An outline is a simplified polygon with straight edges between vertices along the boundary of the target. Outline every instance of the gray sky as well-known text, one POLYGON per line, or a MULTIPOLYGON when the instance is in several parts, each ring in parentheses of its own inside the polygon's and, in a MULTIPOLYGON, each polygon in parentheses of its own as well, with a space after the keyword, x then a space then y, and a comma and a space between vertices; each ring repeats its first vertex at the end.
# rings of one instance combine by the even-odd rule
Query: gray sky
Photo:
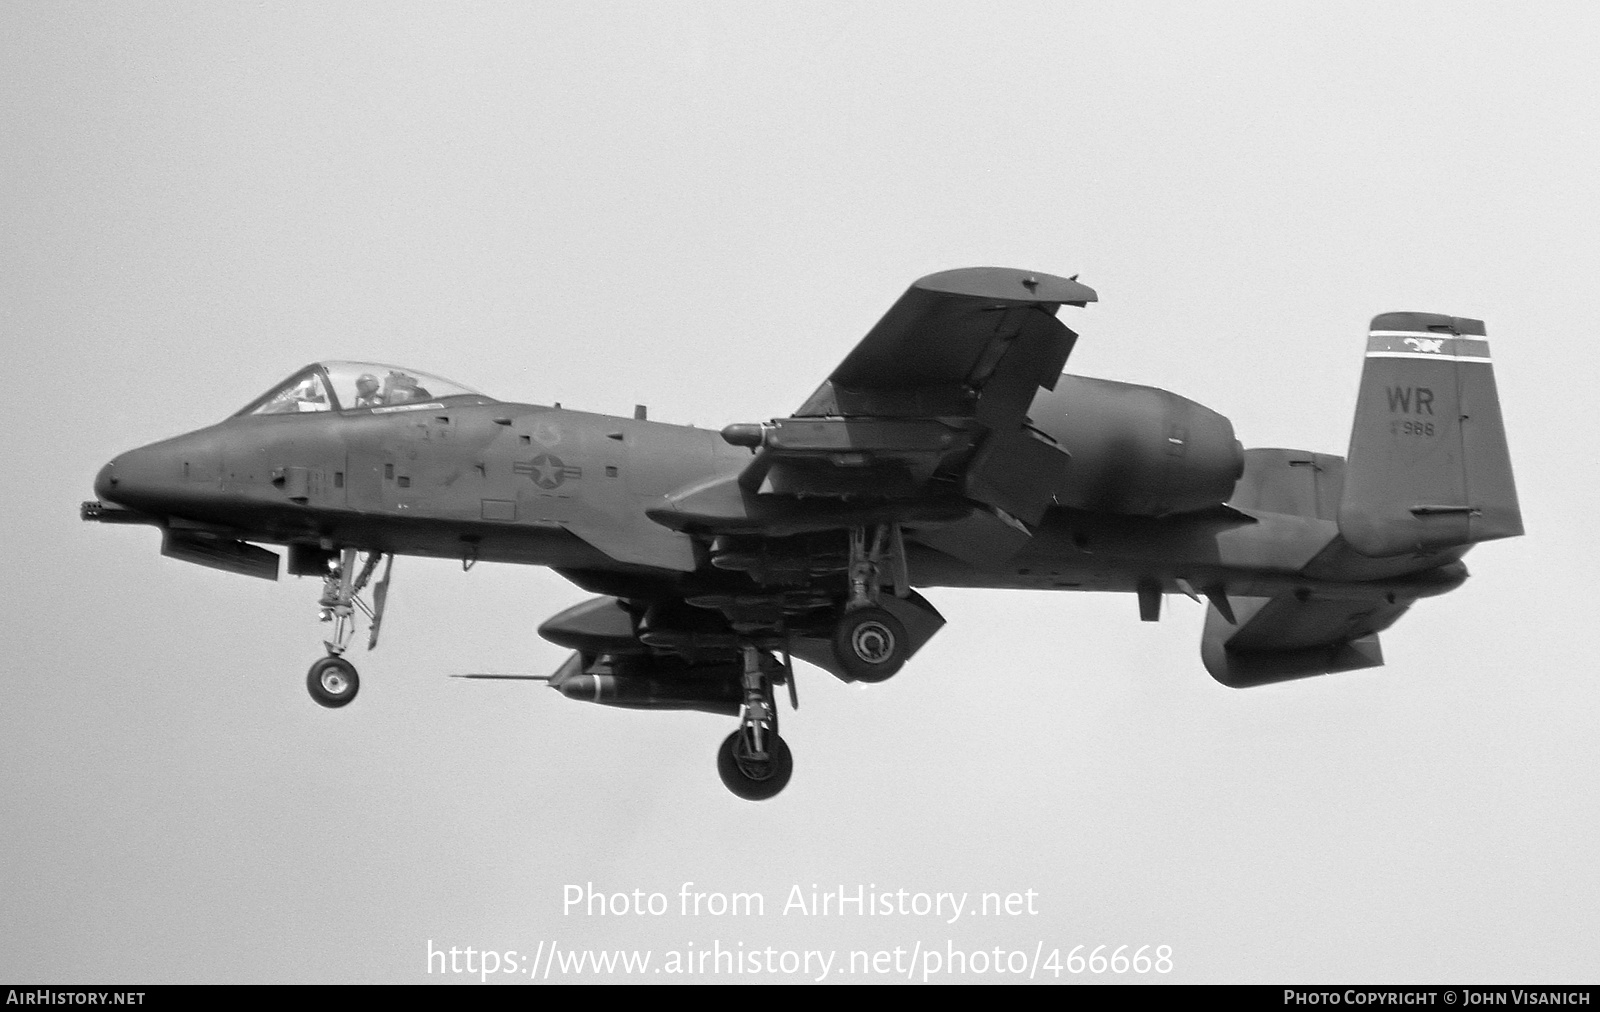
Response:
POLYGON ((0 494, 7 660, 0 672, 0 979, 52 981, 428 981, 427 947, 653 949, 756 948, 1069 950, 1169 945, 1176 981, 1591 981, 1600 976, 1593 625, 1594 341, 1599 17, 1589 5, 981 4, 170 5, 0 4, 0 339, 13 403, 0 494), (154 531, 82 525, 75 514, 99 466, 119 451, 220 419, 308 360, 344 357, 406 363, 503 397, 718 427, 791 412, 911 281, 934 270, 985 263, 1080 275, 1103 300, 1066 318, 1082 334, 1069 371, 1168 387, 1228 414, 1245 444, 1344 451, 1368 318, 1395 309, 1487 319, 1529 536, 1472 552, 1473 580, 1450 597, 1422 603, 1384 638, 1387 668, 1240 692, 1215 685, 1199 664, 1200 607, 1172 599, 1160 625, 1140 624, 1131 597, 930 591, 950 624, 904 672, 883 686, 851 687, 804 668, 799 713, 783 718, 797 772, 779 800, 755 806, 729 796, 712 768, 728 719, 586 707, 534 686, 451 682, 451 670, 553 670, 562 653, 534 635, 536 623, 585 595, 543 570, 399 559, 383 646, 360 657, 362 698, 342 712, 309 701, 303 671, 320 651, 312 581, 256 582, 160 558, 154 531), (1037 914, 1006 918, 806 917, 779 912, 792 887, 1036 894, 1037 914), (564 885, 670 895, 664 917, 564 916, 564 885), (679 916, 682 883, 765 895, 765 917, 679 916))

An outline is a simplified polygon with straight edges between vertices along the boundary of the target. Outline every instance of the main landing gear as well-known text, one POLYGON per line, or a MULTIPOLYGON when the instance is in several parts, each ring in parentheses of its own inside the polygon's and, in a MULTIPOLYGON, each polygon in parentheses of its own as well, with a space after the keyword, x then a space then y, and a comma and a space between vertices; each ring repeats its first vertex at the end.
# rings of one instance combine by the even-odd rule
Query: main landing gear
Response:
POLYGON ((357 570, 359 554, 355 548, 345 548, 337 559, 329 562, 320 601, 320 621, 333 623, 333 636, 323 642, 328 654, 311 665, 306 678, 307 689, 315 703, 328 708, 339 708, 349 704, 359 692, 359 676, 353 664, 342 656, 355 635, 358 609, 369 621, 369 651, 377 645, 392 570, 393 554, 388 554, 382 577, 373 588, 373 602, 370 606, 360 595, 385 557, 383 552, 370 552, 357 570))
POLYGON ((871 683, 886 680, 902 667, 907 657, 908 639, 903 624, 889 612, 879 607, 867 606, 845 612, 838 621, 832 640, 832 649, 836 660, 854 680, 871 683))
POLYGON ((885 680, 898 672, 909 656, 909 639, 901 621, 878 604, 886 581, 896 596, 904 596, 908 591, 903 540, 898 526, 881 525, 873 529, 869 545, 867 529, 855 528, 850 531, 850 548, 848 572, 850 591, 832 637, 832 651, 837 662, 853 680, 871 683, 885 680))
MULTIPOLYGON (((740 726, 724 740, 718 753, 717 766, 723 783, 735 795, 746 800, 765 800, 778 794, 789 782, 793 769, 792 753, 778 733, 778 717, 773 692, 774 660, 769 654, 753 645, 747 644, 742 647, 744 667, 742 678, 745 700, 740 716, 740 726)), ((782 676, 790 687, 791 702, 795 700, 792 665, 785 663, 782 676)))
MULTIPOLYGON (((903 537, 897 524, 851 528, 848 533, 847 595, 838 603, 830 647, 837 668, 849 681, 882 682, 898 672, 911 654, 911 639, 902 620, 883 605, 886 593, 902 600, 910 595, 903 537)), ((734 795, 747 800, 765 800, 782 792, 793 772, 793 758, 790 748, 779 735, 773 684, 787 684, 792 703, 797 704, 787 633, 780 624, 777 632, 782 636, 783 658, 781 665, 768 650, 775 642, 742 642, 744 699, 739 727, 722 742, 716 763, 723 783, 734 795)), ((724 565, 719 568, 747 568, 740 565, 724 565)))

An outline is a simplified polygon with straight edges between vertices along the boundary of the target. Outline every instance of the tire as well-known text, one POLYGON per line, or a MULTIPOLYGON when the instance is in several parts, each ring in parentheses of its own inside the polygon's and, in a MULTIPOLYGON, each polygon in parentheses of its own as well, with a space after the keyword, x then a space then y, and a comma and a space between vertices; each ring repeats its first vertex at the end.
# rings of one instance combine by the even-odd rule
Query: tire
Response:
POLYGON ((355 666, 341 657, 328 656, 320 659, 311 666, 308 672, 306 683, 308 691, 315 702, 326 708, 338 708, 348 705, 356 696, 359 690, 359 679, 355 666))
POLYGON ((793 770, 792 752, 786 742, 773 731, 766 735, 769 758, 763 762, 748 758, 748 747, 743 728, 727 736, 719 750, 717 764, 722 781, 731 792, 742 799, 754 801, 769 799, 782 791, 789 781, 793 770))
POLYGON ((833 654, 839 665, 853 680, 870 683, 884 681, 899 671, 907 659, 909 643, 903 624, 892 614, 881 608, 867 607, 846 612, 839 620, 832 641, 833 654))

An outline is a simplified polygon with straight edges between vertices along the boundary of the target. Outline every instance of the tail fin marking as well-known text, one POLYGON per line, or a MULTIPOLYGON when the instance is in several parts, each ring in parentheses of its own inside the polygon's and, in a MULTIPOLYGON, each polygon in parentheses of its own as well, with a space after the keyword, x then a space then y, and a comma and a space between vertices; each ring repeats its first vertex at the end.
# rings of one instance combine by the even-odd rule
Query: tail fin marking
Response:
POLYGON ((1374 557, 1432 551, 1521 534, 1523 530, 1485 330, 1481 321, 1432 314, 1392 313, 1375 317, 1370 330, 1338 519, 1341 534, 1357 552, 1374 557))

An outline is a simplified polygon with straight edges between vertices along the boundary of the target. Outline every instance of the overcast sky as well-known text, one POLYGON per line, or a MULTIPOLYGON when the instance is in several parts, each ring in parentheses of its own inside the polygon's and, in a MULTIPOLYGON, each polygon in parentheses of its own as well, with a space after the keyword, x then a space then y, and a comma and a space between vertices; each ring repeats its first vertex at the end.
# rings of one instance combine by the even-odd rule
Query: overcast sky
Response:
POLYGON ((1059 951, 1064 980, 1591 982, 1600 974, 1593 522, 1599 484, 1594 417, 1600 18, 1589 4, 984 4, 0 4, 0 342, 12 409, 0 453, 0 630, 0 979, 67 982, 429 981, 428 944, 485 950, 628 949, 835 950, 834 981, 852 949, 1059 951), (584 594, 540 569, 399 559, 381 648, 360 654, 361 698, 340 712, 310 702, 303 672, 321 651, 312 580, 254 581, 161 558, 155 531, 79 523, 96 469, 120 451, 221 419, 306 362, 334 357, 405 363, 501 397, 716 427, 790 413, 917 276, 988 263, 1080 276, 1102 301, 1064 316, 1081 335, 1068 371, 1169 387, 1229 415, 1245 444, 1344 452, 1369 317, 1399 309, 1486 319, 1529 536, 1475 549, 1463 589, 1419 605, 1384 638, 1387 667, 1246 691, 1223 689, 1200 666, 1201 607, 1172 599, 1159 625, 1140 624, 1131 596, 930 590, 950 625, 890 683, 861 688, 803 668, 800 713, 783 715, 796 773, 778 800, 750 805, 726 793, 713 766, 728 718, 588 707, 534 685, 451 681, 455 670, 551 671, 563 657, 534 627, 584 594), (809 917, 782 909, 800 889, 1033 894, 1034 913, 981 917, 809 917), (1065 957, 1077 946, 1170 946, 1170 973, 1070 975, 1065 957), (564 913, 565 886, 669 896, 663 916, 564 913), (684 883, 693 891, 761 893, 765 916, 682 915, 684 883))

